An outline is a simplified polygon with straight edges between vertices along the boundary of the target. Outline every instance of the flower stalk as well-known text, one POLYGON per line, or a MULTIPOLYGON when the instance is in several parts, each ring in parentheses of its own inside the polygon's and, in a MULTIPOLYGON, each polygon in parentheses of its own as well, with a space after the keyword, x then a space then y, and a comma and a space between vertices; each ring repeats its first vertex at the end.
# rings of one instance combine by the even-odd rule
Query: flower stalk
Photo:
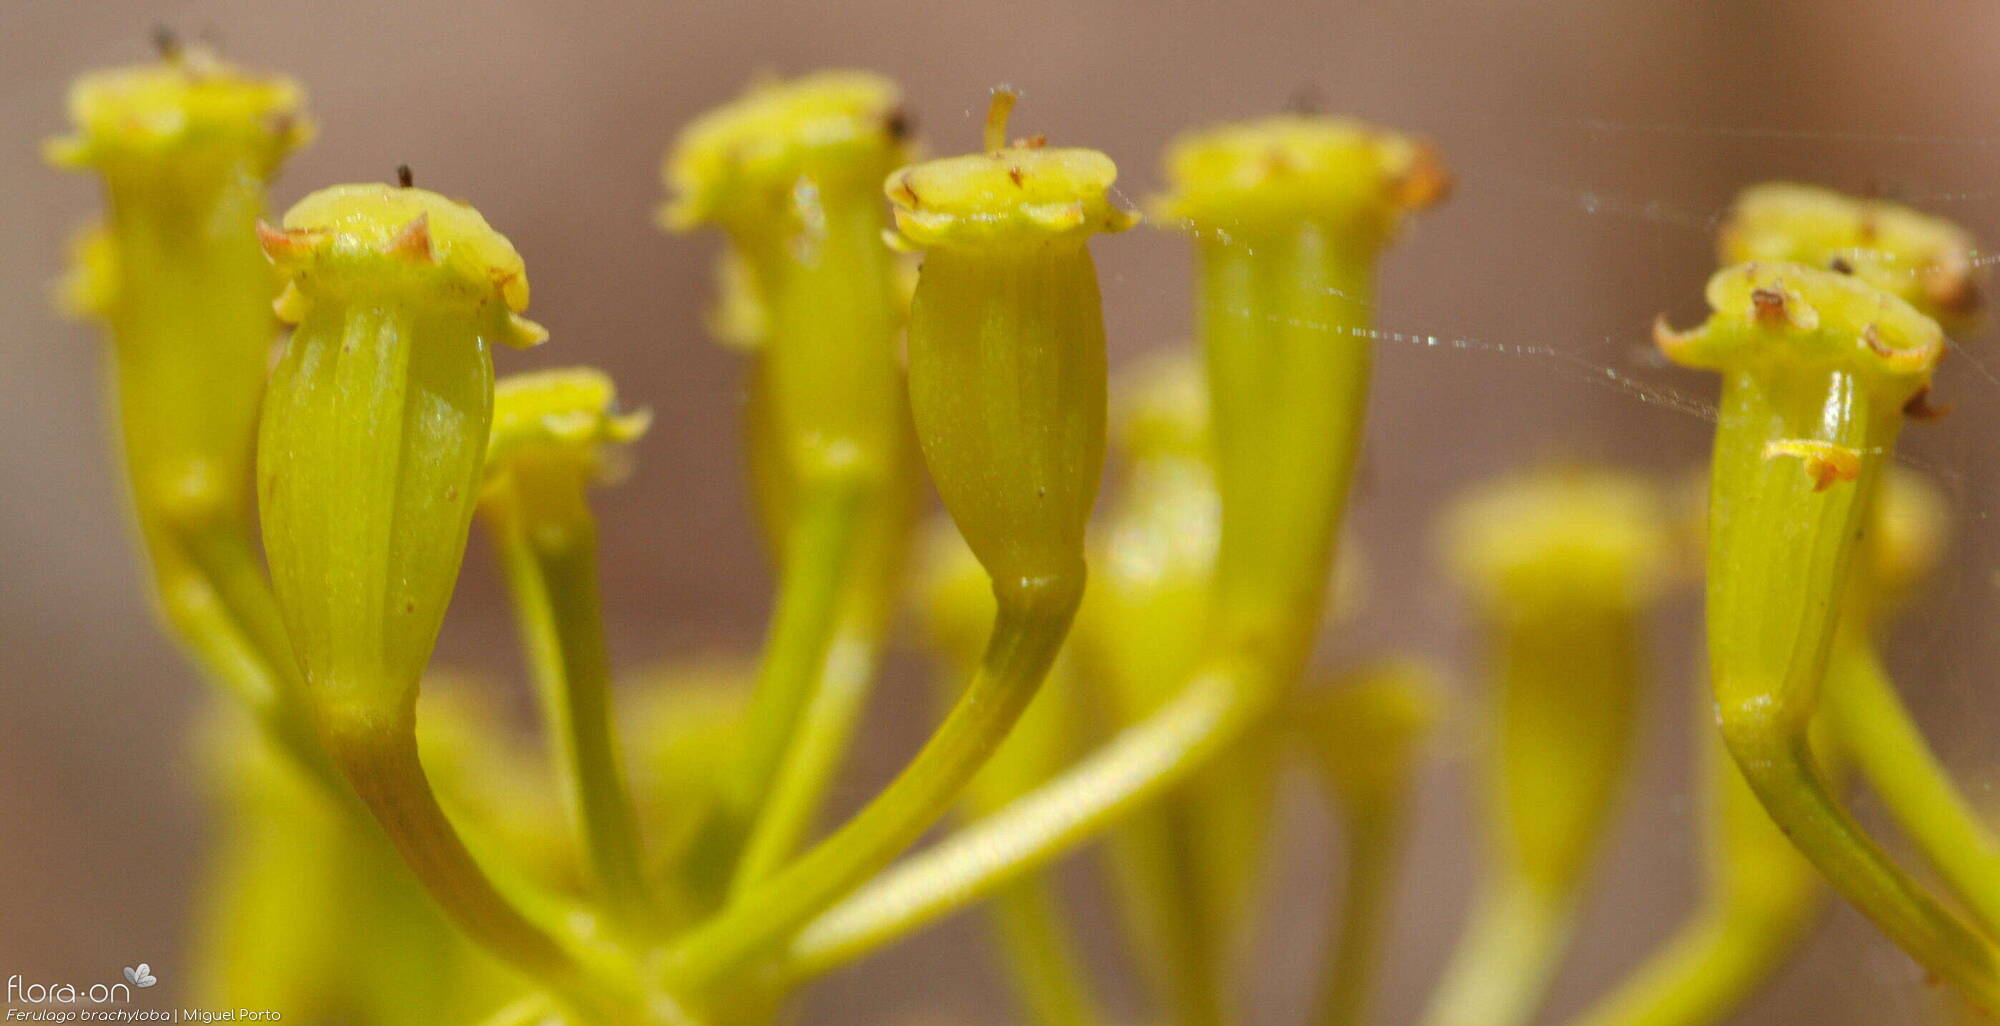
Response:
MULTIPOLYGON (((1999 842, 1940 764, 1882 670, 1875 635, 1935 555, 1943 530, 1938 501, 1910 478, 1890 474, 1864 543, 1864 557, 1846 593, 1829 669, 1847 683, 1829 690, 1830 710, 1863 778, 1878 792, 1899 826, 1989 935, 2000 936, 1999 842)), ((1896 295, 1952 332, 1971 329, 1981 312, 1982 291, 1973 238, 1955 224, 1884 200, 1856 198, 1809 186, 1769 182, 1743 191, 1720 235, 1719 252, 1726 263, 1750 259, 1786 260, 1839 269, 1896 295)), ((1920 391, 1914 412, 1933 414, 1920 391)))
POLYGON ((1194 134, 1175 147, 1168 164, 1175 190, 1161 205, 1163 215, 1193 232, 1201 260, 1201 336, 1207 354, 1222 520, 1213 610, 1202 655, 1175 696, 1066 772, 872 883, 801 931, 788 952, 797 972, 821 971, 910 930, 1047 861, 1181 781, 1260 722, 1306 659, 1316 629, 1364 417, 1374 262, 1403 214, 1440 199, 1447 181, 1428 149, 1402 136, 1332 118, 1286 117, 1194 134))
POLYGON ((825 841, 675 945, 666 962, 669 979, 684 989, 700 990, 760 955, 884 866, 938 820, 1006 736, 1041 684, 1069 628, 1084 586, 1083 536, 1103 458, 1105 405, 1104 337, 1095 271, 1085 242, 1095 232, 1122 230, 1135 220, 1106 199, 1116 168, 1098 152, 1023 145, 917 165, 892 174, 886 184, 903 238, 928 252, 910 310, 909 396, 920 448, 948 512, 993 581, 997 617, 978 671, 931 739, 886 789, 825 841))
POLYGON ((290 209, 281 228, 259 227, 265 251, 287 282, 276 309, 295 328, 272 375, 263 408, 257 463, 260 514, 273 583, 319 732, 336 765, 432 897, 474 941, 592 1014, 604 1015, 620 990, 502 896, 439 806, 417 752, 414 715, 418 686, 454 587, 484 470, 492 410, 492 344, 533 345, 546 334, 519 314, 529 300, 524 265, 512 246, 469 207, 421 189, 353 184, 320 190, 290 209))
MULTIPOLYGON (((994 895, 990 908, 993 930, 1010 982, 1028 1021, 1046 1026, 1095 1026, 1104 1022, 1074 938, 1068 929, 1053 873, 1035 873, 1012 882, 994 895)), ((964 807, 972 817, 991 813, 1057 772, 1079 745, 1079 718, 1085 710, 1076 661, 1064 655, 1051 669, 1050 675, 1010 735, 966 788, 964 807)), ((921 576, 922 613, 926 630, 947 673, 941 680, 962 681, 974 673, 994 614, 994 598, 986 572, 953 527, 947 524, 935 533, 921 576)))
POLYGON ((634 440, 646 429, 648 413, 618 413, 611 381, 595 371, 580 368, 520 375, 501 380, 495 387, 494 416, 479 507, 500 556, 551 736, 557 779, 562 781, 609 921, 629 943, 648 936, 658 919, 646 877, 636 817, 612 729, 611 669, 606 647, 597 572, 596 524, 585 494, 588 486, 606 473, 615 447, 634 440))
POLYGON ((1660 346, 1676 362, 1717 370, 1724 376, 1710 483, 1707 622, 1711 670, 1721 734, 1749 784, 1774 819, 1837 890, 1923 966, 1983 1001, 2000 1000, 2000 953, 1903 870, 1854 822, 1814 758, 1808 733, 1819 698, 1856 540, 1909 403, 1925 391, 1945 340, 1937 324, 1903 301, 1848 275, 1791 264, 1746 264, 1720 271, 1709 283, 1710 320, 1692 332, 1657 331, 1660 346))

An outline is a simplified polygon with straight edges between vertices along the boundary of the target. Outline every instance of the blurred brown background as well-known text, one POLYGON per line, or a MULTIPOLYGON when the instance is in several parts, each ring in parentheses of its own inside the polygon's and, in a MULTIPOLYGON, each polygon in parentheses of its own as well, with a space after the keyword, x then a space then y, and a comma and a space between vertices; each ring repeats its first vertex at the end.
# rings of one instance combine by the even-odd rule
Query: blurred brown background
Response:
MULTIPOLYGON (((64 84, 79 70, 144 58, 153 23, 211 36, 237 60, 292 72, 307 85, 323 133, 278 183, 277 206, 331 181, 384 178, 408 161, 422 184, 471 199, 525 252, 550 346, 501 358, 501 370, 588 360, 659 415, 633 480, 603 501, 614 653, 624 666, 755 644, 769 583, 744 510, 735 439, 738 361, 703 337, 712 238, 668 238, 653 227, 662 146, 691 115, 736 93, 755 72, 860 64, 898 76, 934 152, 972 145, 988 86, 1008 80, 1026 91, 1015 125, 1111 152, 1134 199, 1155 188, 1160 145, 1184 125, 1270 111, 1307 88, 1328 108, 1427 133, 1441 145, 1461 185, 1448 207, 1420 219, 1387 263, 1378 326, 1407 336, 1383 345, 1358 527, 1373 592, 1361 625, 1329 645, 1329 661, 1400 646, 1472 665, 1455 598, 1435 577, 1426 522, 1442 498, 1495 468, 1543 455, 1595 457, 1675 473, 1702 459, 1710 382, 1661 369, 1647 357, 1646 323, 1661 308, 1685 320, 1698 310, 1714 217, 1738 184, 1781 175, 1900 195, 2000 239, 2000 6, 1966 3, 1238 2, 1225 4, 641 2, 64 3, 6 0, 0 18, 0 541, 0 972, 50 980, 145 958, 171 983, 181 960, 204 823, 188 729, 205 694, 149 620, 107 455, 96 339, 49 311, 66 233, 96 205, 91 183, 42 168, 37 143, 63 127, 64 84)), ((1896 661, 1941 749, 1978 794, 1990 793, 1999 701, 1988 694, 1994 583, 1993 415, 2000 405, 1989 338, 1971 337, 1942 378, 1957 415, 1908 438, 1909 459, 1942 477, 1960 512, 1957 563, 1905 631, 1896 661)), ((1549 1019, 1572 1011, 1660 937, 1693 897, 1687 753, 1692 605, 1683 601, 1659 625, 1661 656, 1639 777, 1549 1019)), ((977 926, 963 920, 825 982, 808 1003, 808 1022, 1011 1021, 977 926)), ((1806 953, 1738 1022, 1876 1024, 1932 1020, 1920 975, 1847 911, 1837 909, 1806 953)), ((1408 1021, 1455 935, 1470 879, 1461 735, 1430 775, 1382 1022, 1408 1021)), ((1308 796, 1291 798, 1270 932, 1253 965, 1258 1023, 1298 1021, 1337 849, 1308 796)), ((1116 357, 1183 338, 1189 302, 1183 244, 1143 230, 1097 245, 1116 357)), ((482 548, 477 543, 438 660, 512 674, 512 635, 482 548)), ((848 801, 891 770, 923 730, 929 698, 907 664, 884 690, 848 801)))

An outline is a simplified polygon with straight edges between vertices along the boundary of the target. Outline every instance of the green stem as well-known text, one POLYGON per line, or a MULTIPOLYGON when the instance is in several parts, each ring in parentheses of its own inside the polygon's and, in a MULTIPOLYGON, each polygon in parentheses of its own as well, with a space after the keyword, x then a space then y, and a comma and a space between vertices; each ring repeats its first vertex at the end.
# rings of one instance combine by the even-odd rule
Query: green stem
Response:
POLYGON ((1512 877, 1499 881, 1481 901, 1464 940, 1422 1020, 1427 1026, 1514 1026, 1532 1021, 1569 933, 1570 901, 1554 896, 1524 880, 1512 877))
POLYGON ((1238 662, 1199 673, 1184 691, 1143 722, 1125 730, 1098 752, 1044 785, 882 875, 812 921, 793 939, 785 956, 784 972, 800 979, 821 974, 967 906, 1027 872, 1043 867, 1123 815, 1176 785, 1259 719, 1275 694, 1238 662))
POLYGON ((739 894, 762 879, 792 852, 792 844, 805 827, 797 818, 812 811, 796 791, 781 805, 768 801, 797 743, 805 715, 817 700, 837 630, 844 580, 852 556, 864 495, 851 484, 830 482, 801 496, 783 548, 779 592, 751 705, 742 765, 734 798, 736 812, 747 825, 747 842, 731 883, 731 894, 739 894))
POLYGON ((1348 809, 1343 815, 1347 863, 1333 941, 1322 980, 1315 1021, 1321 1026, 1361 1026, 1368 1018, 1379 967, 1386 946, 1395 881, 1404 838, 1404 799, 1399 794, 1393 802, 1370 803, 1376 807, 1348 809))
POLYGON ((2000 937, 2000 842, 1940 764, 1885 673, 1875 646, 1853 629, 1842 629, 1836 638, 1834 655, 1830 658, 1827 699, 1840 740, 1892 816, 1989 937, 2000 937))
POLYGON ((444 911, 469 937, 504 961, 546 985, 582 1011, 604 1021, 625 1021, 616 1014, 618 988, 596 977, 548 933, 530 921, 496 889, 439 806, 419 758, 412 731, 405 729, 338 729, 328 739, 336 761, 420 883, 444 911))
POLYGON ((996 589, 1000 609, 981 668, 932 738, 886 789, 828 839, 674 945, 665 964, 670 980, 682 992, 708 987, 768 949, 889 862, 946 814, 968 781, 993 753, 1036 693, 1066 635, 1082 591, 1081 567, 1072 577, 1044 579, 996 589))
POLYGON ((1740 732, 1726 737, 1747 781, 1785 832, 1842 893, 1919 962, 1958 983, 1977 1001, 2000 1007, 2000 969, 1990 943, 1966 927, 1890 860, 1847 814, 1824 779, 1804 735, 1774 737, 1746 736, 1740 732))
POLYGON ((489 501, 489 514, 556 755, 556 765, 610 920, 629 941, 645 935, 655 907, 643 870, 644 860, 636 816, 611 727, 611 685, 596 564, 595 524, 583 499, 585 469, 558 458, 542 463, 524 458, 515 461, 504 495, 489 501))

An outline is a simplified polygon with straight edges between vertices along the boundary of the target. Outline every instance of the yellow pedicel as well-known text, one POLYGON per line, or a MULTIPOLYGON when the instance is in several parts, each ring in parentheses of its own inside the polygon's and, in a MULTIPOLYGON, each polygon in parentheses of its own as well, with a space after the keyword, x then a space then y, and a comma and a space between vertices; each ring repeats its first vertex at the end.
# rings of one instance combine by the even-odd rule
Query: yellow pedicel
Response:
POLYGON ((1718 254, 1723 264, 1763 261, 1796 262, 1829 269, 1845 269, 1873 285, 1893 293, 1932 316, 1962 327, 1978 310, 1982 301, 1974 263, 1975 243, 1970 234, 1951 222, 1894 203, 1846 195, 1823 187, 1773 181, 1745 188, 1739 195, 1718 237, 1718 254))

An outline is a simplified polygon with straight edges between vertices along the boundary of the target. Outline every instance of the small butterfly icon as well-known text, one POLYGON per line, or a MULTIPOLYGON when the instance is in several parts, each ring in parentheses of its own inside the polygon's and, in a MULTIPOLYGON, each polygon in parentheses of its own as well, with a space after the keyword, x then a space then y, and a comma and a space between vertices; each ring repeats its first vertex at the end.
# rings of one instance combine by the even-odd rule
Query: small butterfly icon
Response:
POLYGON ((125 979, 129 983, 140 988, 152 987, 158 982, 156 977, 152 975, 149 964, 143 962, 134 967, 127 967, 122 970, 125 979))

